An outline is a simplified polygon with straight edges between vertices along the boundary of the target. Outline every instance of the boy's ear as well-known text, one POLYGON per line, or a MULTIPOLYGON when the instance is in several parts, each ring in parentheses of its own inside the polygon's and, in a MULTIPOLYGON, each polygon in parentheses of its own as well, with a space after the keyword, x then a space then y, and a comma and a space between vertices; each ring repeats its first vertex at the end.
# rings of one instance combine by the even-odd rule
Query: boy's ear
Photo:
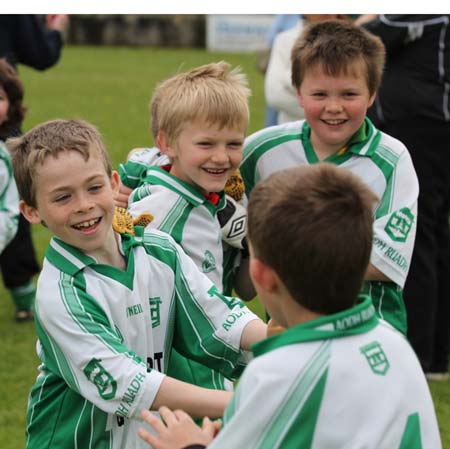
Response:
POLYGON ((370 108, 372 106, 376 98, 377 92, 375 92, 375 94, 374 92, 370 98, 369 97, 368 108, 370 108))
POLYGON ((115 170, 113 170, 111 176, 111 184, 112 190, 114 194, 118 193, 120 186, 120 177, 117 171, 115 170))
POLYGON ((278 289, 278 277, 275 271, 270 267, 259 259, 251 256, 249 270, 250 276, 254 284, 256 289, 263 292, 272 293, 278 289))
POLYGON ((159 131, 157 135, 157 145, 160 150, 161 153, 166 155, 170 158, 174 157, 173 156, 173 151, 170 144, 169 143, 165 134, 163 131, 159 131))
POLYGON ((39 214, 36 208, 33 207, 28 205, 22 200, 20 200, 19 203, 19 209, 23 216, 32 224, 39 224, 41 223, 41 219, 39 214))

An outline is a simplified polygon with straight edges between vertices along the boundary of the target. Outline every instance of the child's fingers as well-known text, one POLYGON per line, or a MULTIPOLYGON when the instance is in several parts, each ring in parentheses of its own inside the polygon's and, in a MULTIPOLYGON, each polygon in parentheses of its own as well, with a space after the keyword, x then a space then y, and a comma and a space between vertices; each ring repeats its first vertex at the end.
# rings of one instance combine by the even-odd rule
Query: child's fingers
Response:
POLYGON ((162 434, 167 430, 166 425, 159 418, 149 411, 145 409, 141 411, 141 415, 144 420, 150 425, 152 426, 157 433, 161 435, 162 434))
POLYGON ((155 436, 151 434, 142 428, 139 428, 138 430, 138 434, 140 438, 152 446, 152 447, 157 448, 158 440, 155 436))
POLYGON ((174 412, 167 407, 163 406, 158 409, 158 411, 162 418, 165 423, 166 423, 167 427, 174 424, 179 421, 178 420, 178 419, 174 412))

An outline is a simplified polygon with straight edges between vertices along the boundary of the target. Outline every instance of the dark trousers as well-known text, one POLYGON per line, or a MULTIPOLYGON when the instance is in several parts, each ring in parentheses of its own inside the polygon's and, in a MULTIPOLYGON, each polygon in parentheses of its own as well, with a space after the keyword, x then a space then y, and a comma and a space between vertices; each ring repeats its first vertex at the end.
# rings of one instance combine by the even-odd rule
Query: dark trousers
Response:
POLYGON ((410 153, 418 176, 420 189, 418 204, 418 216, 416 240, 411 264, 404 291, 404 297, 408 319, 408 337, 419 358, 425 372, 447 372, 450 352, 450 229, 449 225, 450 205, 450 123, 444 125, 433 122, 429 123, 418 119, 414 121, 390 123, 385 129, 387 133, 401 140, 407 147, 410 153))
POLYGON ((29 222, 20 214, 18 229, 17 233, 13 240, 6 246, 0 257, 0 266, 5 286, 9 289, 21 286, 26 283, 36 274, 41 270, 37 262, 32 240, 30 226, 29 222))

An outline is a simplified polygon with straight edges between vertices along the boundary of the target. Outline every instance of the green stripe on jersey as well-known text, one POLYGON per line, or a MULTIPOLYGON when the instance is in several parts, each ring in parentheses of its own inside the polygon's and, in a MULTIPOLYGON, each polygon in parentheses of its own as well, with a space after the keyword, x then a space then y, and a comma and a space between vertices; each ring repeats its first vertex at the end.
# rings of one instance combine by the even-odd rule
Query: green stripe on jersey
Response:
POLYGON ((179 197, 158 228, 172 236, 178 243, 182 243, 182 238, 184 227, 189 216, 190 212, 192 208, 190 204, 185 200, 181 197, 179 197))
POLYGON ((285 134, 287 130, 284 127, 282 130, 278 129, 265 133, 260 137, 249 143, 244 150, 244 156, 240 167, 240 171, 245 183, 246 194, 248 196, 258 180, 255 179, 255 173, 257 162, 263 154, 277 146, 289 141, 301 139, 301 133, 296 129, 292 129, 292 132, 285 134))
POLYGON ((386 147, 380 145, 373 154, 371 158, 372 160, 382 172, 386 181, 386 188, 380 203, 375 213, 375 218, 379 218, 388 214, 391 210, 395 189, 396 173, 396 168, 399 156, 386 147))
POLYGON ((274 449, 282 447, 286 449, 296 448, 309 449, 313 438, 318 414, 323 395, 331 352, 331 344, 329 340, 323 342, 304 368, 295 382, 287 392, 283 400, 283 406, 279 410, 272 423, 269 423, 265 431, 261 436, 257 448, 260 449, 274 449), (301 433, 297 430, 301 428, 301 433))
POLYGON ((422 440, 420 426, 419 414, 417 412, 408 416, 406 425, 405 430, 402 437, 401 443, 398 449, 423 449, 422 440))

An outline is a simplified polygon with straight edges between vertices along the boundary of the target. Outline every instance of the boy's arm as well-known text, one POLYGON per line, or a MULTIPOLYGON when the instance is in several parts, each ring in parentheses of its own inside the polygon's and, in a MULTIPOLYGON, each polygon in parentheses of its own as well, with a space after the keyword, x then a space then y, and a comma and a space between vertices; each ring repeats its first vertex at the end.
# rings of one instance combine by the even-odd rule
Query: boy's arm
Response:
MULTIPOLYGON (((410 265, 414 244, 417 222, 417 203, 419 188, 417 176, 408 151, 403 151, 399 155, 394 167, 386 180, 387 186, 375 213, 373 245, 369 269, 366 274, 366 280, 371 276, 376 280, 383 276, 403 288, 410 265)), ((404 146, 398 140, 397 145, 404 146)))
POLYGON ((212 390, 194 385, 166 376, 162 382, 154 400, 151 406, 151 410, 158 410, 162 405, 174 409, 180 408, 184 410, 192 416, 202 418, 206 416, 213 418, 221 418, 232 396, 231 392, 219 390, 212 390))
POLYGON ((151 148, 142 148, 131 150, 125 163, 119 165, 119 175, 124 186, 134 189, 139 186, 142 178, 145 177, 148 167, 164 165, 170 163, 168 157, 160 153, 160 150, 156 147, 151 148))

